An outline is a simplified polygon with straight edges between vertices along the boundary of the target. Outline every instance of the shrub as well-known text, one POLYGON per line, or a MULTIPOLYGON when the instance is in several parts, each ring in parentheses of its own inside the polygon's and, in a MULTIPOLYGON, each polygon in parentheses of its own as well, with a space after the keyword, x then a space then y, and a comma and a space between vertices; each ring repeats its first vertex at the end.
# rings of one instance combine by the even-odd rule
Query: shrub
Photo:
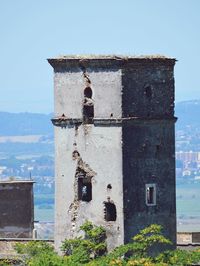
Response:
POLYGON ((88 221, 86 221, 80 228, 84 233, 84 237, 81 236, 74 239, 66 240, 62 243, 61 249, 67 257, 68 256, 69 256, 68 260, 72 263, 77 263, 82 264, 87 263, 92 259, 94 259, 104 255, 107 253, 107 246, 105 241, 106 239, 106 233, 105 229, 101 226, 97 226, 88 221))
MULTIPOLYGON (((107 255, 106 236, 106 232, 103 227, 94 225, 91 222, 87 221, 79 228, 84 232, 84 236, 76 237, 75 239, 65 240, 62 244, 62 250, 65 256, 58 256, 54 251, 52 246, 42 241, 32 241, 25 244, 17 243, 15 248, 19 254, 26 254, 26 260, 20 265, 35 266, 79 266, 83 265, 92 266, 166 266, 188 266, 200 262, 200 250, 190 251, 176 250, 163 252, 158 254, 150 255, 149 251, 158 244, 166 247, 172 243, 161 234, 162 226, 154 224, 140 231, 137 235, 132 238, 132 242, 118 247, 107 255)), ((5 264, 0 264, 1 265, 14 265, 8 261, 4 261, 5 264)))

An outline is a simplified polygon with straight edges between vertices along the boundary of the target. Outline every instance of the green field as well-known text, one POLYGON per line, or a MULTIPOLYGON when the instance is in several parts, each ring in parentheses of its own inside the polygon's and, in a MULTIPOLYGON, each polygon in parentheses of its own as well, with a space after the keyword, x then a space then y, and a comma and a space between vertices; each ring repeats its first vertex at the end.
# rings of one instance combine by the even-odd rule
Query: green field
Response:
POLYGON ((35 220, 38 221, 52 221, 53 223, 54 219, 54 205, 50 205, 51 209, 42 209, 38 207, 40 206, 36 205, 34 209, 35 220))
POLYGON ((177 201, 177 227, 178 231, 190 232, 191 231, 196 232, 200 232, 200 182, 196 182, 196 183, 189 184, 185 184, 177 185, 176 191, 177 201))
POLYGON ((35 216, 34 220, 41 221, 54 221, 54 194, 35 194, 34 197, 34 216, 35 216))

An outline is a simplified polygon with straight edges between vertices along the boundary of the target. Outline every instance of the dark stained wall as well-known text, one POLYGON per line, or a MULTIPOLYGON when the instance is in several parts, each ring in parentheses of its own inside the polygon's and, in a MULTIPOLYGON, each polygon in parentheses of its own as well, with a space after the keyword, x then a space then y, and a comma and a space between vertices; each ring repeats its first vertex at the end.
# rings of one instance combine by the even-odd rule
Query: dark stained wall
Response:
POLYGON ((174 117, 174 108, 173 104, 174 98, 174 89, 173 64, 158 63, 154 65, 148 63, 124 71, 122 83, 123 87, 123 116, 132 118, 128 121, 124 120, 122 129, 123 149, 123 175, 124 205, 124 238, 125 242, 130 241, 131 237, 138 233, 139 230, 149 225, 154 223, 162 225, 164 229, 164 234, 171 239, 175 247, 176 241, 176 212, 175 189, 175 147, 174 124, 176 120, 174 117), (155 206, 147 206, 146 201, 146 184, 155 184, 156 190, 156 202, 155 206), (152 92, 146 95, 145 86, 151 86, 152 92))
POLYGON ((34 216, 33 209, 34 211, 33 200, 33 182, 31 181, 19 182, 21 181, 10 181, 6 182, 0 182, 0 237, 19 237, 21 238, 32 237, 32 232, 34 225, 34 216))
POLYGON ((169 117, 173 118, 174 112, 174 84, 173 67, 176 60, 148 60, 148 59, 138 63, 137 60, 134 64, 125 66, 123 70, 122 81, 123 90, 122 93, 122 107, 123 117, 130 117, 158 118, 169 117))

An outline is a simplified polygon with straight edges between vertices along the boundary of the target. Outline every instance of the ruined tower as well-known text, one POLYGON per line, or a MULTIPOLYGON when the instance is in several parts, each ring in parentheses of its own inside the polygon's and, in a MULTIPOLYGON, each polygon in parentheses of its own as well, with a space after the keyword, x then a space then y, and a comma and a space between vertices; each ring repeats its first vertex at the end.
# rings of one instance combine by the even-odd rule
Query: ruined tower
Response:
POLYGON ((176 243, 176 215, 175 192, 175 148, 174 125, 176 120, 174 116, 174 76, 173 72, 175 60, 161 56, 133 57, 101 56, 65 56, 48 60, 54 70, 55 104, 55 116, 52 120, 55 127, 55 178, 56 182, 55 211, 55 245, 58 250, 62 240, 76 236, 80 225, 87 219, 98 225, 103 225, 107 231, 107 240, 109 250, 127 241, 141 229, 148 225, 155 223, 163 225, 165 235, 171 239, 174 244, 176 243))

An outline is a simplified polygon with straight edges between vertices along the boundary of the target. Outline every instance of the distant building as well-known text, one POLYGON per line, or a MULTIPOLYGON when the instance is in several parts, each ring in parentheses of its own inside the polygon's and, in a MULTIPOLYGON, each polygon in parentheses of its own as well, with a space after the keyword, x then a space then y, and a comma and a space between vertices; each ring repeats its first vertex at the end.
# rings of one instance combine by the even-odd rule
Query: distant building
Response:
POLYGON ((195 152, 191 151, 187 152, 179 151, 180 152, 176 152, 176 159, 179 160, 183 161, 184 162, 200 162, 200 152, 195 152))
POLYGON ((33 181, 19 181, 13 180, 15 181, 0 181, 0 238, 32 238, 32 234, 34 226, 34 214, 33 191, 33 181))
POLYGON ((55 111, 55 117, 52 121, 55 127, 55 166, 56 170, 55 221, 55 246, 58 251, 62 240, 77 236, 80 225, 87 219, 98 225, 105 226, 107 233, 107 241, 109 250, 121 244, 126 243, 141 229, 153 223, 161 224, 164 229, 164 234, 171 239, 175 247, 176 241, 176 210, 175 187, 175 148, 174 125, 176 119, 174 115, 174 70, 175 59, 160 57, 128 57, 106 56, 77 57, 63 56, 63 57, 47 60, 54 67, 55 111))

